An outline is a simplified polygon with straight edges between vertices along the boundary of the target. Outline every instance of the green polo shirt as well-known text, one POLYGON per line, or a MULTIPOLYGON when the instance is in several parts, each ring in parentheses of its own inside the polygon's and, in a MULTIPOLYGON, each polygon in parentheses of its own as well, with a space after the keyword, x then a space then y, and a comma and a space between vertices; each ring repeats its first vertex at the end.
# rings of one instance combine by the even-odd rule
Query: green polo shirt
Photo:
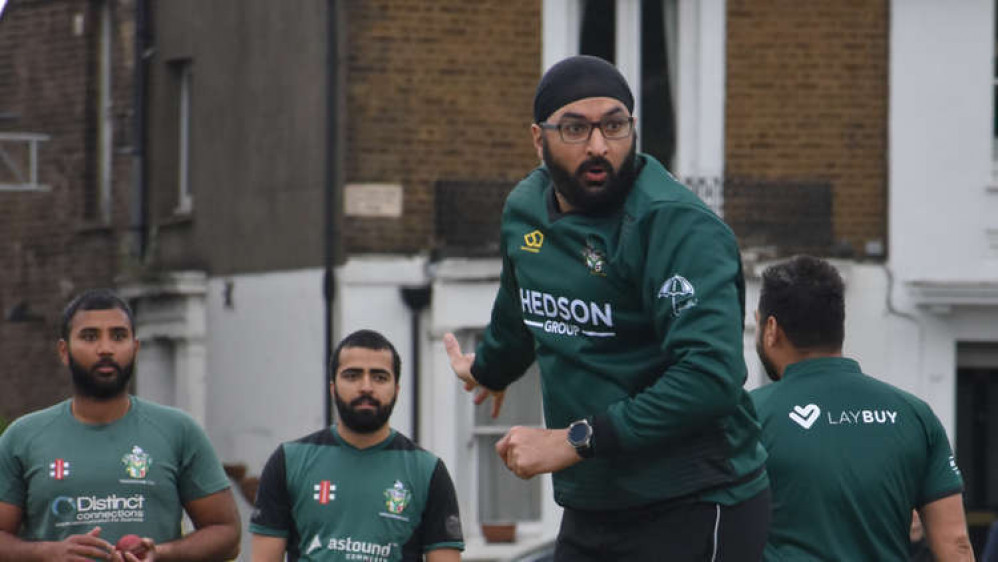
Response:
POLYGON ((132 397, 130 409, 122 418, 107 424, 84 424, 71 415, 70 400, 24 416, 15 421, 0 438, 0 501, 23 508, 23 527, 18 536, 28 541, 56 541, 102 527, 101 537, 113 543, 126 533, 147 536, 160 543, 180 538, 183 504, 229 488, 229 481, 204 432, 190 416, 180 410, 132 397))
POLYGON ((451 479, 442 461, 394 430, 382 443, 363 449, 357 449, 342 439, 333 426, 279 446, 268 461, 262 474, 249 531, 255 534, 286 538, 289 561, 368 562, 415 562, 432 549, 464 549, 456 495, 451 479))
POLYGON ((839 356, 807 360, 787 366, 782 380, 751 392, 762 427, 762 441, 769 454, 767 465, 773 493, 773 521, 763 560, 907 561, 912 509, 963 491, 963 482, 941 423, 925 402, 908 393, 863 374, 857 362, 839 356))

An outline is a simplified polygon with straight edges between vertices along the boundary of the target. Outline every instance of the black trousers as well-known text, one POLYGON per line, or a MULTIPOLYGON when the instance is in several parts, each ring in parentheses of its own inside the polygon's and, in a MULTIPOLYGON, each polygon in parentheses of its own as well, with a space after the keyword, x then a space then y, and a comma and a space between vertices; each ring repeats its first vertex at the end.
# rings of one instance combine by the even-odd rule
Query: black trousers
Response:
POLYGON ((655 504, 631 510, 597 511, 565 509, 556 545, 555 562, 663 561, 670 562, 757 562, 761 559, 771 520, 771 491, 767 490, 739 504, 730 506, 701 502, 655 504))

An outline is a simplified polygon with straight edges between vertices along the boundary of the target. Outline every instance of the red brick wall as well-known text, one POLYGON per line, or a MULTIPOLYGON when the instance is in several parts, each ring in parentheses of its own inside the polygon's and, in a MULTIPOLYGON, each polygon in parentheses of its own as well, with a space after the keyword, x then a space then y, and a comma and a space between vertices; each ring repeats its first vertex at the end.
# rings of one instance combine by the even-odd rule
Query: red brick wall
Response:
POLYGON ((59 400, 69 394, 69 376, 55 354, 60 312, 69 296, 87 287, 112 284, 121 264, 122 239, 127 223, 131 165, 127 149, 131 136, 132 0, 113 0, 116 35, 113 41, 114 124, 115 136, 113 217, 111 226, 98 226, 84 219, 86 185, 95 168, 93 139, 95 122, 94 37, 98 32, 96 3, 83 0, 11 0, 0 20, 0 112, 10 116, 0 120, 0 131, 42 133, 52 138, 40 148, 40 181, 51 188, 44 193, 0 192, 0 358, 0 415, 9 419, 59 400), (10 307, 24 301, 41 320, 15 324, 5 320, 10 307), (73 27, 77 14, 84 18, 80 34, 73 27))
POLYGON ((827 179, 832 185, 834 239, 847 241, 861 255, 867 241, 882 240, 886 248, 888 45, 888 0, 728 0, 727 31, 726 171, 728 176, 748 176, 776 180, 827 179))
POLYGON ((541 3, 536 0, 434 0, 367 0, 347 3, 349 36, 346 182, 389 182, 404 185, 403 216, 398 219, 345 218, 342 231, 346 252, 413 252, 433 245, 433 183, 438 180, 517 180, 538 163, 529 136, 533 92, 541 71, 541 3))

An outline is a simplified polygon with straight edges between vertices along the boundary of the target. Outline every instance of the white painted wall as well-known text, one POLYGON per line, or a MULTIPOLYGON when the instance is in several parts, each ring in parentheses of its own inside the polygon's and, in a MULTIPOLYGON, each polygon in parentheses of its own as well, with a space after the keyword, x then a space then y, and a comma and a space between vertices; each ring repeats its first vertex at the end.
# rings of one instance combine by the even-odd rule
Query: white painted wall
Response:
POLYGON ((321 269, 214 277, 209 279, 207 299, 208 369, 208 391, 210 406, 207 410, 207 431, 223 463, 247 463, 249 475, 259 475, 267 459, 280 442, 297 438, 322 427, 324 407, 324 324, 321 269), (227 283, 231 283, 231 307, 226 306, 225 296, 227 283))
POLYGON ((891 262, 900 282, 911 279, 950 279, 998 276, 998 248, 987 247, 987 228, 998 229, 998 194, 986 190, 991 181, 992 110, 993 0, 967 0, 959 2, 939 2, 935 0, 894 0, 890 6, 889 193, 889 227, 891 262))
MULTIPOLYGON (((884 378, 927 399, 953 439, 956 425, 955 394, 958 341, 998 341, 998 300, 998 249, 991 238, 998 227, 998 192, 988 189, 992 180, 992 89, 994 45, 994 0, 972 0, 945 4, 930 0, 893 0, 890 11, 889 186, 889 271, 893 271, 892 308, 901 315, 889 324, 873 322, 859 325, 853 341, 865 342, 867 357, 877 357, 872 341, 882 343, 887 357, 880 359, 884 378), (918 284, 932 283, 944 296, 928 299, 917 288, 918 284), (967 284, 979 284, 984 288, 967 299, 967 284)), ((887 288, 878 283, 874 290, 884 292, 887 288)))
MULTIPOLYGON (((391 426, 412 438, 413 365, 411 320, 412 314, 401 297, 401 289, 405 286, 418 286, 426 284, 426 258, 421 256, 402 256, 380 255, 376 256, 356 256, 349 259, 337 272, 337 282, 336 317, 334 323, 334 342, 358 329, 372 329, 380 332, 390 340, 398 351, 402 364, 400 381, 401 389, 391 420, 391 426)), ((422 423, 421 434, 427 431, 427 423, 422 423)))

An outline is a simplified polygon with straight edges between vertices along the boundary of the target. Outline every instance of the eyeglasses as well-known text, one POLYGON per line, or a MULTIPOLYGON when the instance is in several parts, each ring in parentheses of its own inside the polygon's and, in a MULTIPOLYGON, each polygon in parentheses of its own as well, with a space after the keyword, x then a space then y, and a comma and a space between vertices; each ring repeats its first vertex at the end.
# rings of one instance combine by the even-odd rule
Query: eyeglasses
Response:
POLYGON ((557 130, 563 142, 570 144, 578 144, 588 142, 594 129, 599 128, 605 139, 612 140, 619 140, 629 137, 633 128, 634 117, 608 116, 596 122, 574 119, 567 119, 557 124, 545 123, 537 123, 542 129, 557 130))

